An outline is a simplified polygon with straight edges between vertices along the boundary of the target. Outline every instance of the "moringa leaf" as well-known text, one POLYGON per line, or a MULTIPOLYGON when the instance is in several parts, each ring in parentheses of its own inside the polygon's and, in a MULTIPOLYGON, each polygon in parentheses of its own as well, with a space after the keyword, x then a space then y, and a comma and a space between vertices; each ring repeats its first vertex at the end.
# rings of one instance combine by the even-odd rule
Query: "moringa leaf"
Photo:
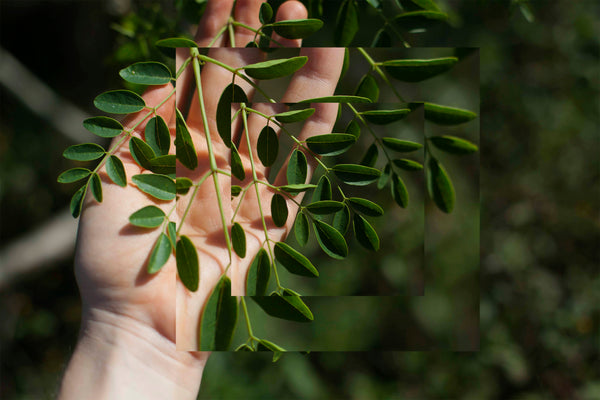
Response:
POLYGON ((186 177, 177 177, 176 180, 176 193, 179 194, 183 194, 183 195, 187 194, 189 190, 193 185, 193 181, 190 179, 186 177))
POLYGON ((410 109, 399 109, 395 110, 378 110, 366 111, 359 113, 369 122, 379 125, 383 125, 395 122, 400 120, 406 117, 411 111, 410 109))
POLYGON ((258 156, 260 160, 264 166, 268 167, 274 164, 277 158, 278 153, 279 149, 279 142, 278 137, 274 129, 269 126, 265 126, 261 131, 258 138, 257 145, 257 150, 258 156))
POLYGON ((282 195, 278 194, 274 194, 271 201, 271 214, 275 225, 279 227, 284 226, 287 220, 288 216, 288 212, 287 203, 285 199, 282 195))
POLYGON ((92 193, 94 197, 99 203, 102 202, 103 198, 102 191, 102 186, 100 178, 98 174, 97 173, 93 173, 90 178, 91 190, 92 193))
POLYGON ((176 246, 176 235, 177 237, 176 228, 176 223, 172 221, 169 221, 167 225, 167 231, 172 250, 175 250, 176 246))
POLYGON ((384 28, 380 28, 377 32, 372 42, 370 47, 392 47, 392 41, 391 37, 384 28))
POLYGON ((288 185, 300 184, 304 184, 306 180, 307 174, 307 162, 306 157, 303 152, 297 149, 292 152, 292 154, 289 159, 286 173, 288 185))
POLYGON ((398 152, 410 152, 415 151, 423 147, 423 145, 417 142, 407 141, 389 137, 384 137, 381 139, 384 146, 391 150, 398 152))
POLYGON ((360 130, 361 132, 360 126, 357 121, 353 119, 354 120, 350 121, 345 130, 346 133, 354 136, 358 139, 360 135, 360 130))
POLYGON ((115 137, 122 133, 124 128, 120 122, 112 118, 104 116, 90 117, 83 121, 83 125, 85 129, 96 135, 100 137, 109 138, 115 137))
POLYGON ((364 75, 356 89, 354 95, 364 97, 370 99, 371 102, 377 102, 379 95, 379 88, 377 83, 374 77, 370 74, 364 75))
POLYGON ((170 38, 162 39, 156 42, 155 45, 160 47, 173 48, 183 47, 188 48, 193 48, 198 46, 193 40, 186 38, 180 37, 178 38, 170 38))
POLYGON ((333 133, 328 134, 312 136, 306 139, 307 147, 312 151, 323 156, 333 156, 341 154, 348 150, 356 141, 357 138, 353 135, 349 134, 333 133))
POLYGON ((70 210, 73 217, 76 218, 81 214, 83 202, 86 193, 87 185, 83 185, 82 187, 77 190, 71 199, 70 206, 70 210))
POLYGON ((272 20, 273 16, 273 10, 271 6, 266 2, 261 4, 259 12, 259 20, 263 25, 268 23, 272 20))
POLYGON ((288 20, 280 21, 270 24, 277 34, 287 39, 303 39, 317 32, 323 25, 323 21, 316 19, 297 19, 295 20, 288 20))
POLYGON ((160 62, 149 62, 139 62, 131 65, 119 71, 119 75, 125 80, 131 83, 145 85, 161 85, 169 83, 172 78, 171 73, 167 66, 161 63, 160 62))
POLYGON ((296 239, 301 246, 305 246, 307 244, 309 236, 309 226, 308 219, 304 213, 301 211, 297 214, 294 226, 294 231, 296 239))
POLYGON ((456 125, 470 121, 478 116, 477 114, 471 111, 429 103, 424 103, 424 115, 426 120, 441 125, 456 125))
POLYGON ((335 213, 333 218, 332 225, 335 229, 343 235, 345 235, 349 227, 350 219, 350 212, 348 207, 344 205, 344 208, 335 213))
POLYGON ((305 109, 299 110, 294 110, 280 113, 273 116, 278 122, 285 123, 290 123, 303 121, 310 117, 315 112, 315 108, 309 108, 305 109))
POLYGON ((107 158, 105 163, 106 171, 110 179, 116 184, 122 187, 126 187, 127 183, 126 173, 122 162, 117 156, 113 155, 107 158))
POLYGON ((369 103, 373 102, 369 98, 357 95, 356 96, 344 95, 333 95, 331 96, 327 96, 302 100, 297 103, 301 103, 299 104, 306 103, 365 103, 369 103))
POLYGON ((162 155, 154 158, 150 160, 150 165, 148 169, 155 173, 167 175, 171 174, 175 174, 176 170, 176 155, 172 154, 168 154, 166 155, 162 155))
POLYGON ((286 350, 276 344, 266 340, 262 339, 260 339, 257 346, 257 351, 270 351, 274 352, 272 361, 275 362, 279 359, 286 350))
POLYGON ((374 167, 376 163, 378 156, 378 148, 375 142, 374 144, 371 144, 360 163, 362 165, 370 167, 374 167))
POLYGON ((337 15, 334 31, 334 43, 336 47, 349 47, 359 29, 358 13, 356 5, 354 0, 345 0, 342 4, 337 15))
POLYGON ((89 169, 83 168, 72 168, 60 174, 57 179, 57 183, 72 183, 88 177, 92 173, 89 169))
POLYGON ((273 79, 289 75, 302 68, 309 58, 305 56, 299 56, 286 59, 278 59, 261 62, 249 65, 243 68, 249 77, 262 80, 273 79))
POLYGON ((181 235, 179 240, 176 245, 176 261, 178 274, 180 279, 184 285, 189 291, 193 292, 197 291, 199 284, 199 264, 197 251, 192 241, 186 235, 181 235))
POLYGON ((217 107, 216 116, 217 130, 221 138, 227 147, 231 147, 231 103, 248 103, 248 99, 243 89, 240 86, 230 83, 223 91, 220 97, 217 107))
POLYGON ((149 120, 145 128, 145 140, 157 156, 166 155, 169 153, 171 142, 171 137, 169 129, 164 119, 160 116, 156 116, 149 120))
POLYGON ((165 200, 167 201, 175 199, 176 195, 176 189, 175 182, 168 176, 156 174, 139 174, 133 176, 132 180, 138 187, 142 191, 160 200, 165 200))
POLYGON ((340 210, 344 207, 344 204, 341 202, 330 200, 324 200, 320 201, 317 201, 313 203, 307 205, 305 208, 309 211, 314 214, 323 215, 332 214, 340 210))
POLYGON ((143 140, 136 137, 132 137, 129 142, 129 146, 130 152, 132 156, 138 165, 145 169, 150 169, 150 160, 156 157, 156 155, 150 146, 143 141, 143 140))
POLYGON ((236 197, 240 194, 242 190, 241 186, 237 185, 232 185, 231 188, 231 195, 232 197, 236 197))
POLYGON ((452 136, 445 135, 443 136, 435 136, 428 138, 437 148, 441 150, 449 153, 462 155, 467 154, 471 154, 477 152, 478 148, 476 145, 464 139, 452 136))
POLYGON ((231 147, 231 151, 230 155, 231 159, 231 171, 234 177, 235 177, 241 181, 245 180, 245 170, 240 156, 236 147, 232 143, 231 147))
POLYGON ((449 70, 458 62, 458 58, 454 57, 443 57, 445 58, 425 59, 415 59, 393 60, 384 61, 382 65, 389 74, 395 79, 406 82, 419 82, 441 74, 449 70))
POLYGON ((163 210, 155 206, 151 205, 142 208, 130 215, 129 220, 132 225, 145 228, 155 228, 161 225, 165 221, 166 216, 163 210))
POLYGON ((423 11, 413 11, 400 14, 393 19, 393 22, 399 25, 403 29, 409 31, 416 29, 427 27, 433 24, 445 21, 448 19, 447 13, 425 10, 423 11))
POLYGON ((241 258, 244 258, 246 254, 246 238, 245 233, 241 225, 237 222, 233 224, 231 231, 232 242, 235 253, 241 258))
POLYGON ((200 333, 200 351, 223 351, 228 350, 233 336, 238 315, 238 306, 236 297, 231 295, 231 280, 224 274, 212 291, 210 296, 202 313, 200 333))
POLYGON ((170 256, 172 252, 172 245, 170 240, 168 236, 161 232, 152 250, 147 267, 147 271, 149 274, 153 274, 159 271, 166 263, 170 256))
POLYGON ((63 153, 63 157, 71 160, 80 161, 88 161, 95 160, 101 157, 105 154, 105 150, 100 145, 93 143, 86 143, 69 146, 63 153))
POLYGON ((277 318, 300 322, 309 322, 314 320, 314 316, 306 304, 302 301, 300 297, 287 289, 284 289, 284 294, 283 296, 277 293, 273 293, 267 297, 251 297, 267 314, 277 318))
POLYGON ((377 180, 381 174, 379 170, 371 167, 353 164, 339 164, 331 168, 337 177, 348 185, 362 186, 367 185, 377 180))
POLYGON ((428 165, 426 177, 427 177, 427 186, 430 196, 440 210, 446 213, 452 212, 455 202, 455 191, 451 179, 441 164, 434 158, 430 158, 428 165))
POLYGON ((409 194, 407 189, 402 179, 396 174, 392 172, 391 181, 391 190, 392 196, 394 200, 400 207, 405 208, 408 206, 409 198, 409 194))
POLYGON ((267 251, 263 248, 261 248, 256 255, 251 263, 246 281, 246 296, 264 296, 267 288, 270 276, 271 263, 267 251))
POLYGON ((180 111, 176 107, 176 157, 186 168, 193 170, 197 168, 198 164, 198 160, 196 151, 187 125, 180 111))
POLYGON ((318 182, 318 183, 313 193, 312 197, 312 201, 315 202, 323 200, 332 200, 332 190, 331 183, 329 179, 326 175, 322 175, 318 182))
POLYGON ((287 192, 293 195, 295 195, 299 193, 316 187, 316 185, 312 184, 293 184, 291 185, 284 185, 279 187, 280 190, 287 192))
POLYGON ((342 259, 346 257, 348 253, 348 248, 345 239, 339 231, 330 225, 322 221, 315 219, 313 225, 318 243, 325 253, 331 257, 337 259, 342 259))
POLYGON ((354 211, 359 212, 365 215, 377 217, 377 216, 381 216, 384 214, 384 210, 377 204, 369 200, 362 198, 355 197, 351 197, 347 199, 348 204, 352 207, 354 211))
POLYGON ((377 189, 381 189, 386 186, 388 181, 389 181, 390 175, 391 166, 390 164, 386 164, 377 183, 377 189))
POLYGON ((373 251, 378 251, 380 246, 380 242, 376 232, 374 229, 365 218, 358 214, 354 214, 354 228, 355 236, 357 240, 362 246, 368 250, 373 251))
POLYGON ((425 10, 436 11, 441 11, 439 7, 436 5, 434 1, 430 0, 411 0, 412 2, 421 8, 425 10))
POLYGON ((94 100, 95 107, 106 112, 116 114, 127 114, 137 112, 143 110, 146 106, 144 100, 137 94, 131 91, 125 90, 114 90, 105 92, 97 96, 94 100))
POLYGON ((319 273, 312 263, 303 255, 285 243, 279 242, 274 245, 274 254, 277 261, 282 265, 291 273, 302 276, 311 277, 318 277, 319 273))
POLYGON ((415 161, 408 159, 396 159, 392 161, 394 165, 402 169, 409 171, 418 171, 423 169, 423 166, 419 163, 415 161))

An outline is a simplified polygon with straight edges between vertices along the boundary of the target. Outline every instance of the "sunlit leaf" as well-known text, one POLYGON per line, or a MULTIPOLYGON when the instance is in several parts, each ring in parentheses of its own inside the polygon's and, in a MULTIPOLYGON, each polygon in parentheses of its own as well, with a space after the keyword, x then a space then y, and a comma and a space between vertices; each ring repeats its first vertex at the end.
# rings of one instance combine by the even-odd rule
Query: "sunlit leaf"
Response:
POLYGON ((353 164, 339 164, 331 168, 338 178, 344 182, 350 185, 362 186, 367 185, 377 180, 381 174, 379 170, 371 167, 353 164))
POLYGON ((394 200, 400 207, 404 208, 408 207, 409 197, 408 191, 403 181, 397 174, 393 173, 391 177, 391 190, 392 196, 394 200))
POLYGON ((184 166, 191 170, 197 169, 198 164, 198 160, 196 151, 187 125, 179 109, 176 109, 176 157, 184 166))
POLYGON ((455 202, 455 191, 451 179, 441 164, 435 158, 430 158, 427 170, 427 186, 430 196, 434 201, 438 208, 444 212, 449 213, 453 210, 455 202))
POLYGON ((121 123, 115 119, 103 116, 94 117, 88 118, 83 122, 83 127, 95 135, 106 138, 110 138, 115 137, 122 133, 123 129, 124 129, 121 123))
POLYGON ((206 304, 202 313, 200 333, 200 351, 224 351, 229 349, 231 341, 237 320, 238 312, 238 304, 235 296, 231 296, 231 280, 225 275, 223 275, 213 290, 206 304))
POLYGON ((274 245, 274 254, 277 261, 282 265, 291 273, 303 276, 312 277, 318 277, 319 273, 312 263, 303 255, 285 243, 279 242, 274 245))
POLYGON ((305 246, 307 244, 309 236, 309 226, 308 219, 304 213, 301 211, 297 214, 294 226, 294 231, 296 239, 301 246, 305 246))
POLYGON ((172 249, 173 250, 175 250, 176 246, 176 235, 177 237, 176 228, 176 224, 174 221, 170 221, 167 225, 167 229, 168 237, 170 241, 172 249))
POLYGON ((308 109, 295 110, 284 112, 274 115, 274 118, 278 121, 282 123, 290 123, 303 121, 310 117, 315 112, 315 108, 306 108, 308 109))
POLYGON ((275 225, 279 227, 284 226, 287 220, 288 216, 288 212, 287 203, 284 197, 280 194, 276 194, 272 197, 271 204, 271 214, 275 225))
POLYGON ((163 210, 155 206, 151 205, 142 208, 130 215, 129 220, 131 224, 139 227, 150 228, 154 228, 160 226, 165 220, 166 216, 163 210))
POLYGON ((307 162, 306 157, 303 152, 296 149, 293 152, 289 160, 286 173, 287 181, 289 185, 296 184, 304 184, 306 180, 307 174, 307 162))
POLYGON ((105 163, 106 171, 110 179, 116 184, 124 188, 127 184, 126 173, 123 165, 120 159, 116 155, 112 155, 107 158, 105 163))
POLYGON ((231 103, 248 103, 248 99, 242 88, 232 83, 227 86, 223 91, 220 97, 217 107, 216 116, 217 130, 221 138, 227 147, 231 147, 231 103))
POLYGON ((375 217, 383 215, 384 211, 379 205, 369 200, 362 198, 355 197, 351 197, 347 199, 348 204, 352 207, 354 211, 361 213, 368 216, 373 216, 375 217))
POLYGON ((251 297, 268 315, 278 318, 299 322, 309 322, 314 320, 314 316, 306 304, 301 300, 300 296, 293 294, 286 289, 283 296, 277 293, 273 293, 267 297, 251 297))
POLYGON ((157 62, 138 62, 120 70, 119 75, 125 80, 131 83, 145 85, 162 85, 170 82, 172 77, 168 67, 161 63, 157 62))
POLYGON ((278 153, 279 149, 279 142, 278 137, 274 129, 269 126, 265 126, 261 131, 258 138, 257 145, 257 149, 258 155, 260 160, 264 166, 268 167, 274 164, 277 158, 278 153))
POLYGON ((145 141, 152 149, 157 156, 164 155, 168 155, 171 143, 171 136, 167 124, 161 116, 156 116, 149 120, 145 128, 145 141))
POLYGON ((356 5, 354 0, 345 0, 342 4, 337 15, 334 31, 334 43, 336 47, 349 47, 359 29, 358 13, 356 5))
POLYGON ((74 168, 63 172, 57 177, 57 182, 62 183, 72 183, 78 181, 87 177, 91 174, 91 170, 84 168, 74 168))
POLYGON ((253 64, 244 67, 245 72, 249 77, 262 80, 273 79, 289 75, 295 72, 304 66, 308 59, 306 56, 299 56, 286 59, 279 59, 266 61, 253 64))
POLYGON ((95 107, 106 112, 116 114, 127 114, 137 112, 143 110, 145 107, 145 102, 139 95, 131 91, 125 90, 114 90, 105 92, 97 96, 94 101, 95 107))
POLYGON ((387 72, 394 78, 406 82, 417 82, 425 80, 441 74, 449 70, 458 62, 458 58, 454 57, 443 57, 445 58, 425 59, 414 59, 394 60, 384 61, 382 64, 387 72))
POLYGON ((342 259, 346 257, 348 253, 347 243, 342 235, 338 230, 322 221, 314 219, 313 225, 318 243, 325 253, 331 257, 337 259, 342 259))
POLYGON ((320 155, 327 156, 332 156, 341 154, 348 150, 356 141, 356 137, 350 134, 330 133, 332 134, 328 134, 312 136, 306 139, 307 148, 320 155))
POLYGON ((152 250, 147 267, 147 271, 149 274, 153 274, 159 271, 166 263, 170 256, 172 251, 172 247, 171 242, 168 236, 161 232, 152 250))
POLYGON ((369 99, 373 102, 377 102, 379 95, 379 88, 377 83, 374 77, 370 74, 365 74, 361 80, 355 91, 355 95, 364 97, 369 99))
POLYGON ((160 200, 171 200, 175 199, 176 193, 176 189, 175 182, 170 178, 168 176, 156 174, 139 174, 132 177, 132 181, 137 185, 140 190, 160 200))
POLYGON ((180 279, 186 288, 192 292, 194 292, 198 289, 199 281, 199 264, 197 251, 192 241, 186 235, 181 235, 179 240, 176 245, 176 261, 178 274, 180 279))
POLYGON ((99 145, 94 143, 86 143, 69 146, 63 153, 63 157, 71 160, 80 161, 88 161, 95 160, 101 157, 105 154, 105 150, 99 145))
POLYGON ((150 169, 150 160, 156 157, 156 155, 150 146, 143 141, 143 140, 136 137, 132 137, 129 142, 129 146, 130 152, 137 164, 146 169, 150 169))
POLYGON ((358 242, 365 248, 372 251, 378 251, 380 246, 380 242, 376 232, 374 229, 365 218, 358 214, 354 214, 354 228, 355 236, 358 242))
POLYGON ((271 263, 267 251, 263 248, 261 248, 254 258, 250 266, 246 282, 246 296, 264 296, 267 288, 270 276, 271 263))
POLYGON ((379 110, 365 111, 360 113, 368 122, 379 125, 383 125, 395 122, 400 120, 406 117, 411 111, 410 109, 399 109, 395 110, 379 110))
POLYGON ((423 145, 419 143, 410 141, 402 140, 396 138, 386 137, 381 138, 381 139, 384 146, 389 149, 398 152, 410 152, 415 151, 423 147, 423 145))
POLYGON ((450 107, 429 103, 424 103, 424 115, 426 120, 441 125, 456 125, 470 121, 478 116, 477 114, 471 111, 457 108, 450 107))
POLYGON ((241 225, 237 222, 233 224, 231 231, 232 242, 235 253, 241 258, 244 258, 246 254, 246 238, 245 233, 241 225))
POLYGON ((285 20, 276 22, 271 25, 277 34, 278 34, 282 37, 289 39, 303 39, 317 32, 323 25, 323 21, 316 19, 298 19, 296 20, 285 20))

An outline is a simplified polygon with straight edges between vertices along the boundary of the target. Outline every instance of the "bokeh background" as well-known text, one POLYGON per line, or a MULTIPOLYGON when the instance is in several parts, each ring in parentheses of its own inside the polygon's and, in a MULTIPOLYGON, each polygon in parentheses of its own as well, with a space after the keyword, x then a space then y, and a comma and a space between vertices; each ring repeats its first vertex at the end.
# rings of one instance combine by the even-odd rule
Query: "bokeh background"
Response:
MULTIPOLYGON (((417 45, 479 47, 481 79, 480 221, 464 220, 462 224, 479 224, 481 241, 478 302, 479 321, 469 323, 460 337, 468 351, 360 352, 318 352, 307 355, 287 354, 272 365, 269 354, 214 354, 207 365, 199 399, 431 399, 600 399, 600 298, 599 249, 600 245, 599 128, 599 4, 595 1, 529 1, 533 18, 508 0, 480 1, 465 0, 438 2, 451 16, 451 26, 410 37, 417 45)), ((101 91, 121 87, 118 70, 132 61, 163 56, 146 44, 180 30, 196 19, 201 6, 194 1, 175 1, 179 13, 169 4, 146 1, 0 1, 0 311, 0 397, 8 399, 53 398, 77 337, 80 304, 71 266, 75 224, 64 211, 74 189, 56 183, 56 175, 70 165, 59 156, 67 145, 91 139, 81 127, 81 120, 95 113, 91 99, 101 91)), ((404 298, 399 300, 408 317, 364 327, 358 319, 349 319, 343 327, 379 341, 404 327, 402 340, 419 340, 424 330, 440 343, 456 343, 449 306, 472 303, 453 254, 455 242, 446 241, 437 248, 436 270, 455 272, 440 275, 453 285, 444 296, 422 296, 428 313, 417 319, 404 298)), ((366 46, 381 21, 361 5, 361 30, 355 42, 366 46)), ((339 2, 324 1, 324 17, 333 21, 339 2)), ((331 44, 331 22, 312 44, 331 44)))

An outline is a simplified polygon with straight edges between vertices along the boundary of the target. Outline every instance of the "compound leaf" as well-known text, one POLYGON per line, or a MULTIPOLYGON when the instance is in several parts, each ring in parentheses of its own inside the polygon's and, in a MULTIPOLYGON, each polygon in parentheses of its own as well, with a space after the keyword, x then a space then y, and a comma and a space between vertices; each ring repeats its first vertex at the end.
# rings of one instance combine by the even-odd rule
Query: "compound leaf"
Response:
POLYGON ((299 19, 295 20, 287 20, 276 22, 271 25, 275 32, 282 37, 289 39, 303 39, 317 32, 323 25, 323 21, 316 19, 299 19))
POLYGON ((72 183, 78 181, 87 177, 92 173, 89 169, 83 168, 72 168, 60 174, 57 179, 57 183, 72 183))
POLYGON ((265 126, 262 130, 258 138, 257 145, 257 152, 260 160, 264 166, 268 167, 274 164, 277 158, 279 147, 279 142, 278 137, 274 129, 269 126, 265 126))
POLYGON ((105 150, 100 145, 93 143, 86 143, 69 146, 63 153, 63 157, 71 160, 80 161, 88 161, 95 160, 101 157, 105 154, 105 150))
POLYGON ((225 275, 223 275, 213 290, 202 313, 200 337, 200 351, 225 351, 229 348, 237 320, 238 312, 238 306, 236 297, 231 295, 231 280, 225 275))
POLYGON ((279 242, 274 245, 274 254, 277 261, 282 265, 291 273, 308 277, 318 277, 319 273, 312 263, 303 255, 285 243, 279 242))
POLYGON ((295 72, 304 66, 308 59, 306 56, 300 56, 287 59, 279 59, 266 61, 253 64, 244 67, 245 72, 249 77, 262 80, 273 79, 289 75, 295 72))
POLYGON ((346 257, 348 253, 347 243, 341 233, 336 229, 322 221, 315 219, 313 225, 318 243, 325 253, 331 257, 337 259, 342 259, 346 257))
POLYGON ((181 235, 179 240, 176 245, 176 261, 178 274, 185 287, 192 292, 197 291, 199 283, 199 264, 197 251, 192 241, 186 235, 181 235))
POLYGON ((95 107, 106 112, 116 114, 127 114, 137 112, 142 110, 146 107, 144 100, 137 94, 131 91, 125 90, 114 90, 105 92, 97 96, 94 100, 95 107))
POLYGON ((124 128, 120 122, 112 118, 104 116, 99 116, 95 117, 87 118, 83 123, 84 128, 96 135, 102 137, 106 138, 110 138, 115 137, 122 133, 124 128))
POLYGON ((264 296, 267 288, 270 276, 271 263, 267 251, 263 248, 261 248, 254 258, 250 266, 246 282, 246 296, 264 296))
POLYGON ((164 64, 157 62, 138 62, 120 70, 119 75, 125 80, 131 83, 145 85, 162 85, 171 82, 171 74, 168 68, 164 64))
POLYGON ((130 215, 129 220, 131 224, 139 227, 148 228, 154 228, 160 226, 165 220, 166 216, 163 210, 155 206, 151 205, 142 208, 130 215))
POLYGON ((354 228, 355 236, 358 241, 362 246, 368 250, 373 251, 379 251, 380 242, 376 232, 374 229, 365 218, 358 214, 354 214, 354 228))
POLYGON ((231 231, 232 241, 234 250, 240 258, 244 258, 246 254, 246 238, 245 233, 241 225, 237 222, 233 224, 231 231))
POLYGON ((288 212, 287 203, 285 199, 282 195, 278 194, 274 194, 271 201, 271 214, 275 225, 279 227, 284 226, 287 220, 288 216, 288 212))
POLYGON ((139 174, 133 176, 132 180, 138 187, 142 191, 160 200, 165 200, 167 201, 175 199, 176 195, 176 186, 174 180, 167 176, 156 174, 139 174))
POLYGON ((147 271, 149 274, 153 274, 159 271, 166 263, 172 252, 172 245, 170 240, 168 236, 161 232, 152 250, 147 267, 147 271))
POLYGON ((124 187, 127 185, 126 173, 122 162, 116 155, 112 155, 107 158, 105 165, 107 174, 112 181, 119 186, 124 187))

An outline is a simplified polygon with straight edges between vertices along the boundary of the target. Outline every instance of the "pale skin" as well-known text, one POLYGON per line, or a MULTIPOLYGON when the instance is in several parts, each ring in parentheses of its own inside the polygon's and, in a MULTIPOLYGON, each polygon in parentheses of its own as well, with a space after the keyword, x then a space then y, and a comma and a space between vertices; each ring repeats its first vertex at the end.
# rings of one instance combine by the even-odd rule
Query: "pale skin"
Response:
MULTIPOLYGON (((159 232, 134 227, 127 222, 130 214, 146 205, 155 205, 168 212, 173 209, 174 202, 157 201, 141 192, 131 182, 124 189, 112 183, 102 170, 104 201, 98 204, 88 192, 80 221, 75 262, 75 271, 82 298, 83 313, 79 340, 62 382, 59 399, 64 400, 87 398, 104 399, 196 399, 208 352, 186 351, 198 349, 198 325, 202 309, 212 289, 230 261, 225 243, 213 179, 207 179, 198 192, 181 232, 192 238, 200 256, 200 288, 191 294, 177 277, 175 258, 171 258, 159 273, 149 275, 146 271, 148 256, 159 232)), ((333 94, 343 63, 343 49, 302 49, 300 54, 308 56, 308 63, 294 75, 281 102, 291 102, 333 94)), ((218 165, 227 170, 228 151, 219 138, 213 121, 219 95, 231 80, 231 75, 218 67, 209 66, 202 70, 202 82, 208 124, 218 165)), ((246 231, 248 242, 248 254, 254 255, 263 244, 265 234, 260 224, 260 211, 255 191, 250 189, 236 218, 246 231)), ((196 40, 200 47, 207 46, 227 21, 232 11, 233 0, 209 0, 204 17, 199 25, 196 40)), ((198 151, 199 168, 191 173, 178 165, 178 174, 200 177, 209 169, 205 132, 198 101, 195 95, 186 120, 198 151)), ((299 139, 331 132, 337 112, 336 104, 313 105, 317 111, 304 125, 299 139)), ((208 54, 236 68, 261 60, 258 51, 214 49, 208 54)), ((292 225, 296 207, 289 200, 290 216, 285 227, 277 228, 270 222, 269 207, 272 192, 262 186, 259 193, 267 221, 270 240, 283 240, 292 225)), ((261 0, 237 0, 234 19, 256 28, 260 26, 258 15, 261 0)), ((252 256, 239 260, 233 252, 229 274, 233 282, 232 295, 243 295, 245 278, 252 256)), ((187 71, 177 82, 178 92, 156 110, 167 121, 174 136, 174 102, 194 79, 187 71)), ((306 18, 306 9, 298 1, 288 1, 279 8, 277 20, 306 18)), ((218 174, 223 208, 230 217, 237 204, 230 201, 231 178, 218 174)), ((174 90, 171 85, 152 88, 143 96, 149 108, 157 105, 174 90)), ((123 160, 128 177, 141 173, 141 169, 128 154, 126 141, 117 154, 123 160)), ((264 122, 262 118, 251 116, 248 121, 251 145, 253 149, 264 122)), ((242 28, 235 28, 235 45, 241 47, 254 38, 254 33, 242 28)), ((256 104, 256 108, 268 115, 284 110, 281 105, 256 104)), ((178 221, 188 200, 184 195, 173 212, 170 219, 178 221)), ((122 121, 129 128, 149 112, 145 110, 122 121)), ((244 165, 250 166, 248 146, 241 144, 240 151, 244 165)), ((254 149, 254 158, 259 179, 269 173, 259 162, 254 149)), ((286 46, 299 47, 300 41, 274 37, 286 46)), ((228 39, 224 36, 212 47, 230 47, 228 39)), ((134 135, 143 138, 144 122, 135 129, 134 135)), ((275 182, 283 185, 286 173, 284 169, 275 182)), ((237 81, 251 96, 250 86, 237 81)), ((231 131, 239 135, 240 124, 234 125, 231 131)))

